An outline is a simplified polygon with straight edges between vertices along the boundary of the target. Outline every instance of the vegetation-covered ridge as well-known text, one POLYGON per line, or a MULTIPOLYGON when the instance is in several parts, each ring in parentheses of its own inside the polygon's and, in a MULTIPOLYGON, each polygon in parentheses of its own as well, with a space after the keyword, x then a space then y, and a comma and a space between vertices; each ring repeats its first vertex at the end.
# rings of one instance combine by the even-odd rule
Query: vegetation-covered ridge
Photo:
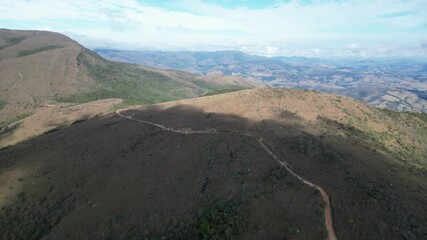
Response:
POLYGON ((174 130, 182 129, 187 134, 165 131, 111 114, 90 119, 77 117, 69 127, 51 132, 0 151, 1 162, 0 188, 7 198, 0 198, 3 238, 7 239, 19 233, 26 238, 31 238, 35 229, 43 229, 42 235, 55 239, 145 239, 219 239, 226 239, 228 234, 233 239, 253 240, 258 239, 322 239, 326 236, 324 203, 321 194, 282 169, 256 140, 238 132, 252 132, 261 137, 278 158, 284 158, 292 167, 292 171, 312 183, 322 187, 330 196, 335 230, 338 239, 376 239, 411 240, 424 239, 427 234, 426 223, 427 177, 423 171, 425 164, 425 115, 420 114, 388 112, 370 107, 353 99, 336 95, 290 89, 258 89, 241 91, 164 103, 124 110, 125 115, 141 121, 156 123, 174 130), (402 145, 381 136, 391 134, 391 140, 400 134, 402 145), (217 130, 219 134, 188 134, 190 130, 198 133, 217 130), (401 155, 394 154, 392 150, 403 151, 401 155), (242 234, 233 229, 246 229, 242 234), (63 211, 57 210, 56 205, 63 206, 63 211))
POLYGON ((23 51, 18 52, 17 57, 22 57, 32 55, 41 52, 56 49, 64 47, 60 45, 47 45, 49 46, 38 47, 38 48, 22 50, 23 51))
POLYGON ((237 85, 227 85, 221 86, 201 80, 195 78, 195 75, 184 73, 180 75, 181 79, 179 81, 167 75, 144 69, 136 65, 109 61, 103 59, 97 54, 83 48, 77 59, 77 63, 91 78, 95 80, 96 84, 88 92, 76 94, 70 96, 57 98, 58 101, 83 103, 95 100, 107 98, 119 98, 124 99, 126 103, 145 104, 149 104, 176 100, 189 97, 200 96, 206 93, 209 95, 232 91, 247 89, 247 86, 237 85), (182 80, 188 82, 183 84, 182 80))
POLYGON ((103 98, 121 98, 127 100, 138 100, 144 103, 154 103, 175 100, 184 97, 183 95, 175 95, 170 91, 175 88, 179 88, 179 85, 161 74, 144 70, 135 65, 105 61, 96 54, 84 49, 78 57, 77 63, 85 69, 90 77, 95 80, 97 86, 93 92, 74 96, 72 100, 79 102, 85 102, 103 98))
POLYGON ((402 160, 411 166, 427 175, 427 145, 427 120, 427 113, 405 112, 395 112, 391 110, 383 109, 378 109, 372 108, 371 113, 366 111, 361 115, 356 114, 344 107, 340 107, 345 114, 348 120, 348 125, 336 122, 328 122, 329 129, 335 128, 340 129, 353 138, 360 138, 368 142, 372 143, 372 148, 381 149, 394 158, 402 160), (385 124, 387 128, 378 129, 372 128, 369 122, 385 124))
POLYGON ((203 96, 210 96, 220 94, 232 92, 246 89, 248 88, 237 87, 235 88, 231 88, 227 89, 217 90, 210 91, 204 94, 203 96))
POLYGON ((2 38, 5 40, 6 44, 5 44, 1 46, 0 45, 0 50, 7 48, 14 45, 18 44, 24 40, 25 40, 25 37, 23 36, 19 36, 21 37, 8 37, 2 38))
POLYGON ((15 116, 15 117, 7 119, 8 120, 2 121, 0 123, 0 134, 4 132, 5 131, 7 131, 7 127, 11 124, 19 121, 31 115, 33 113, 29 112, 28 112, 23 114, 15 116))

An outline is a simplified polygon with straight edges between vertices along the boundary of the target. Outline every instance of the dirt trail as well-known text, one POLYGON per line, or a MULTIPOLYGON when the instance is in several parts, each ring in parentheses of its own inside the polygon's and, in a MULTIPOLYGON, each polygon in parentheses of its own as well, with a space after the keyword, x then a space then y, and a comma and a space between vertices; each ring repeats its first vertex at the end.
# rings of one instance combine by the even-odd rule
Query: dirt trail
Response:
POLYGON ((121 109, 116 111, 117 115, 121 117, 126 119, 143 123, 157 127, 164 130, 173 132, 177 133, 188 134, 213 134, 230 133, 234 133, 255 138, 258 142, 265 150, 271 156, 282 166, 290 173, 301 181, 305 184, 319 191, 325 203, 325 226, 328 232, 328 240, 337 240, 333 224, 331 204, 327 193, 319 186, 305 179, 297 174, 293 171, 291 169, 292 166, 284 160, 280 160, 274 152, 265 143, 263 138, 253 133, 236 131, 218 131, 214 129, 204 130, 194 130, 186 128, 174 128, 163 126, 163 125, 147 121, 133 118, 133 114, 129 116, 122 114, 122 111, 129 110, 129 109, 121 109))
MULTIPOLYGON (((7 92, 9 92, 13 90, 14 90, 15 86, 19 84, 17 83, 20 83, 23 78, 22 72, 19 72, 18 75, 19 76, 18 79, 15 80, 12 84, 7 90, 7 92)), ((12 65, 12 69, 14 70, 14 68, 12 65)))

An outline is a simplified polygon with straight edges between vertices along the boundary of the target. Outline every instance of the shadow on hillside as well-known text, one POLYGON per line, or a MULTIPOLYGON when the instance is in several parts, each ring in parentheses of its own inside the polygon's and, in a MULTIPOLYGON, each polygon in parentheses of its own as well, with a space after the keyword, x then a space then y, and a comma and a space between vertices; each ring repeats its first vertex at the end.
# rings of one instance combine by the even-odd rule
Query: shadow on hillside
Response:
MULTIPOLYGON (((316 122, 307 122, 291 112, 278 112, 276 118, 254 121, 237 116, 204 111, 188 106, 180 106, 162 109, 157 106, 150 106, 139 110, 127 110, 122 113, 134 118, 152 122, 175 128, 185 128, 195 130, 215 129, 221 131, 231 131, 252 132, 264 137, 280 158, 290 163, 298 174, 324 188, 331 197, 337 236, 341 239, 420 239, 426 236, 427 230, 423 223, 427 221, 425 182, 412 177, 411 173, 396 162, 373 148, 368 140, 348 133, 358 131, 350 126, 340 125, 342 135, 324 133, 314 134, 312 129, 321 128, 323 123, 336 129, 335 123, 329 119, 320 119, 316 122)), ((60 220, 72 214, 82 203, 90 206, 86 211, 96 207, 103 208, 102 202, 93 201, 92 195, 98 194, 97 187, 104 185, 124 169, 135 171, 124 166, 122 162, 156 159, 153 166, 183 154, 192 159, 194 155, 183 150, 185 143, 195 144, 187 147, 207 147, 204 143, 203 136, 170 133, 146 124, 133 121, 112 114, 89 120, 13 146, 0 152, 0 167, 2 175, 26 165, 33 166, 34 171, 26 177, 40 182, 35 185, 31 181, 5 182, 0 184, 22 184, 22 194, 12 198, 13 202, 3 210, 3 224, 14 216, 24 220, 23 214, 28 212, 13 209, 27 209, 34 201, 39 202, 39 213, 29 213, 35 221, 19 223, 41 229, 39 234, 46 234, 59 224, 67 224, 60 220), (96 178, 104 169, 108 169, 108 178, 96 178), (178 149, 168 155, 171 148, 178 149), (61 192, 54 189, 68 189, 61 192), (61 180, 51 181, 61 176, 61 180), (47 201, 49 205, 43 205, 47 201)), ((153 186, 163 186, 165 176, 154 166, 150 177, 153 186)), ((120 196, 131 204, 144 194, 154 197, 154 193, 138 189, 136 193, 120 196)), ((241 147, 249 154, 251 149, 256 153, 263 150, 255 143, 243 138, 241 147)), ((237 134, 225 134, 213 136, 208 142, 233 142, 237 134)), ((190 163, 177 166, 173 171, 192 171, 190 163)), ((133 179, 131 173, 125 182, 137 184, 140 180, 133 179)), ((103 224, 110 225, 119 220, 113 217, 103 224)), ((114 190, 132 187, 128 185, 114 186, 114 190)), ((236 155, 231 151, 223 153, 222 157, 236 155)), ((93 220, 95 216, 88 215, 88 221, 93 220)), ((150 206, 150 209, 157 209, 161 206, 150 206)), ((135 216, 135 222, 143 216, 135 216)), ((27 231, 34 230, 28 226, 27 231)), ((128 222, 128 227, 133 224, 128 222)))

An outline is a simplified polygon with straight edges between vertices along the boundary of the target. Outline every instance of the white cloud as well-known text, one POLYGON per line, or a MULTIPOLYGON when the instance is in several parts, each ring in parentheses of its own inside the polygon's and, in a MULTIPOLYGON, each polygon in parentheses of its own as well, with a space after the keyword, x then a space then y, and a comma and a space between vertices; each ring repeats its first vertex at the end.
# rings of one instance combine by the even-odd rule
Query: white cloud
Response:
MULTIPOLYGON (((35 0, 6 0, 0 9, 0 20, 12 20, 26 23, 37 29, 46 28, 65 33, 91 47, 109 46, 122 49, 209 50, 236 49, 267 55, 297 55, 314 56, 331 55, 368 56, 410 54, 414 55, 427 54, 420 47, 427 33, 427 5, 424 0, 387 0, 379 1, 363 0, 341 1, 315 1, 311 4, 303 4, 296 0, 285 3, 279 3, 263 9, 236 8, 232 9, 205 3, 199 0, 183 0, 179 2, 180 10, 170 10, 146 5, 134 0, 115 1, 77 0, 57 1, 35 0)), ((0 27, 15 27, 13 25, 0 27)))

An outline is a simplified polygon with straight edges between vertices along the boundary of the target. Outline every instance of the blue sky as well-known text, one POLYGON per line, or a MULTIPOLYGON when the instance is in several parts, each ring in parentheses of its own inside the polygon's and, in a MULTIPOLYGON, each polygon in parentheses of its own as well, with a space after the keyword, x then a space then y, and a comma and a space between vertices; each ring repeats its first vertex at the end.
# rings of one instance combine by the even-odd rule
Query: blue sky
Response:
POLYGON ((68 35, 90 48, 104 47, 122 49, 155 50, 238 50, 250 53, 270 56, 283 55, 322 57, 427 57, 427 4, 425 0, 283 0, 172 0, 168 1, 150 0, 124 0, 120 1, 72 0, 55 1, 45 0, 3 0, 0 9, 0 28, 32 29, 56 31, 68 35))

